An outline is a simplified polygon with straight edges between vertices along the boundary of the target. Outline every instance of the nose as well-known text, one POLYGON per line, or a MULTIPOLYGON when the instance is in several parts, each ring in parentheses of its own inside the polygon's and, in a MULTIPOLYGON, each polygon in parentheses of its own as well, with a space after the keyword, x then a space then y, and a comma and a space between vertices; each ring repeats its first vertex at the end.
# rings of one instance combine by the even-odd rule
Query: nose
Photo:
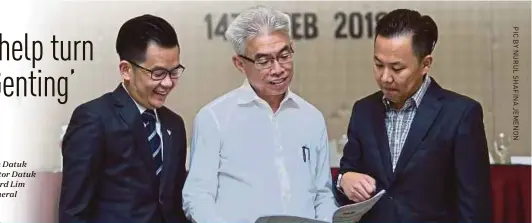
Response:
POLYGON ((160 84, 162 84, 160 85, 166 88, 169 88, 173 86, 174 84, 174 83, 170 77, 170 75, 167 75, 164 79, 162 79, 160 84))
POLYGON ((385 68, 382 72, 382 74, 380 78, 381 82, 388 83, 394 82, 393 81, 393 77, 392 79, 391 71, 389 69, 385 68))
POLYGON ((279 75, 283 73, 285 70, 283 66, 282 68, 282 66, 277 60, 273 60, 273 62, 270 73, 274 75, 279 75))

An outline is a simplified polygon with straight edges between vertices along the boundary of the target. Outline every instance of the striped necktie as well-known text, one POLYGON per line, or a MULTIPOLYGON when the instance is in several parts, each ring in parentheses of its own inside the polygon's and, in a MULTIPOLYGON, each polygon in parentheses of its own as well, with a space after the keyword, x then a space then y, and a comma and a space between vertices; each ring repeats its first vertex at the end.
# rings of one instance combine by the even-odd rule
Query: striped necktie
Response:
POLYGON ((159 135, 156 130, 156 117, 154 111, 149 109, 142 113, 142 118, 144 125, 146 129, 149 134, 148 139, 148 143, 151 150, 152 156, 155 162, 156 170, 156 176, 159 177, 162 170, 162 148, 161 139, 159 135))

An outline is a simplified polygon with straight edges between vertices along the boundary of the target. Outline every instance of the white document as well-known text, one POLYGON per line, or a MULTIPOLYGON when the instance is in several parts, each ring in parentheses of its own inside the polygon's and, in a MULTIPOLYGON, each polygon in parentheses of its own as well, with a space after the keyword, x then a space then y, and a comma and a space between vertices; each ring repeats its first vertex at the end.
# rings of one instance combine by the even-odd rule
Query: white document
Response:
POLYGON ((385 193, 385 190, 381 190, 381 191, 371 198, 365 201, 361 202, 340 207, 333 215, 333 223, 354 223, 360 221, 363 215, 369 211, 385 193))
POLYGON ((297 217, 293 216, 267 216, 265 217, 261 217, 256 220, 255 223, 329 223, 327 222, 313 219, 297 217))
MULTIPOLYGON (((343 206, 336 210, 334 214, 332 223, 355 223, 359 221, 365 213, 367 213, 377 202, 385 193, 385 190, 381 190, 381 191, 371 198, 365 201, 353 204, 343 206)), ((264 216, 266 217, 261 217, 256 220, 255 223, 329 223, 327 222, 313 219, 305 218, 290 216, 264 216)))

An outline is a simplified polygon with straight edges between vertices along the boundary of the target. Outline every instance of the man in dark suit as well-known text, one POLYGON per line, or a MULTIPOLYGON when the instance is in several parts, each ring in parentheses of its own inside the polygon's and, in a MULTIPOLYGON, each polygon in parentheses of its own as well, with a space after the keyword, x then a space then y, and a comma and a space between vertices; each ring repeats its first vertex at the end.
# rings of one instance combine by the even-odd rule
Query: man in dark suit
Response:
POLYGON ((186 138, 184 123, 181 117, 163 105, 167 96, 176 85, 184 70, 180 62, 180 48, 175 31, 170 24, 161 18, 150 15, 145 15, 129 19, 119 30, 115 48, 120 58, 119 68, 123 81, 114 91, 79 106, 74 111, 62 144, 64 166, 59 209, 59 222, 186 222, 182 209, 182 188, 185 180, 186 138))
POLYGON ((340 163, 340 173, 337 179, 337 199, 343 204, 367 200, 377 192, 384 189, 386 193, 370 211, 363 216, 360 222, 491 222, 491 206, 488 151, 483 121, 483 112, 480 104, 471 98, 444 89, 432 78, 428 75, 433 59, 431 55, 437 40, 438 34, 436 23, 428 16, 421 16, 417 11, 398 9, 389 13, 378 22, 374 47, 374 70, 375 78, 381 90, 358 101, 354 104, 352 116, 348 128, 348 142, 345 147, 340 163))

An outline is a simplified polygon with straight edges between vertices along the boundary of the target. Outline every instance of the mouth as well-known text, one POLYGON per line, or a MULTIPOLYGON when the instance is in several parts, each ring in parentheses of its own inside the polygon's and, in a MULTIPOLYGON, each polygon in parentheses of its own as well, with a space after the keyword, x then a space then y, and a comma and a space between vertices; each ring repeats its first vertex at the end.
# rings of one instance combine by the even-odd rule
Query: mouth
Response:
POLYGON ((391 88, 384 88, 382 89, 386 92, 393 92, 397 91, 397 89, 391 88))
POLYGON ((164 97, 168 95, 169 91, 165 90, 154 90, 154 93, 157 95, 164 97))
POLYGON ((286 78, 282 78, 271 81, 269 81, 269 84, 276 86, 283 85, 281 84, 285 83, 288 78, 289 77, 284 77, 286 78))

